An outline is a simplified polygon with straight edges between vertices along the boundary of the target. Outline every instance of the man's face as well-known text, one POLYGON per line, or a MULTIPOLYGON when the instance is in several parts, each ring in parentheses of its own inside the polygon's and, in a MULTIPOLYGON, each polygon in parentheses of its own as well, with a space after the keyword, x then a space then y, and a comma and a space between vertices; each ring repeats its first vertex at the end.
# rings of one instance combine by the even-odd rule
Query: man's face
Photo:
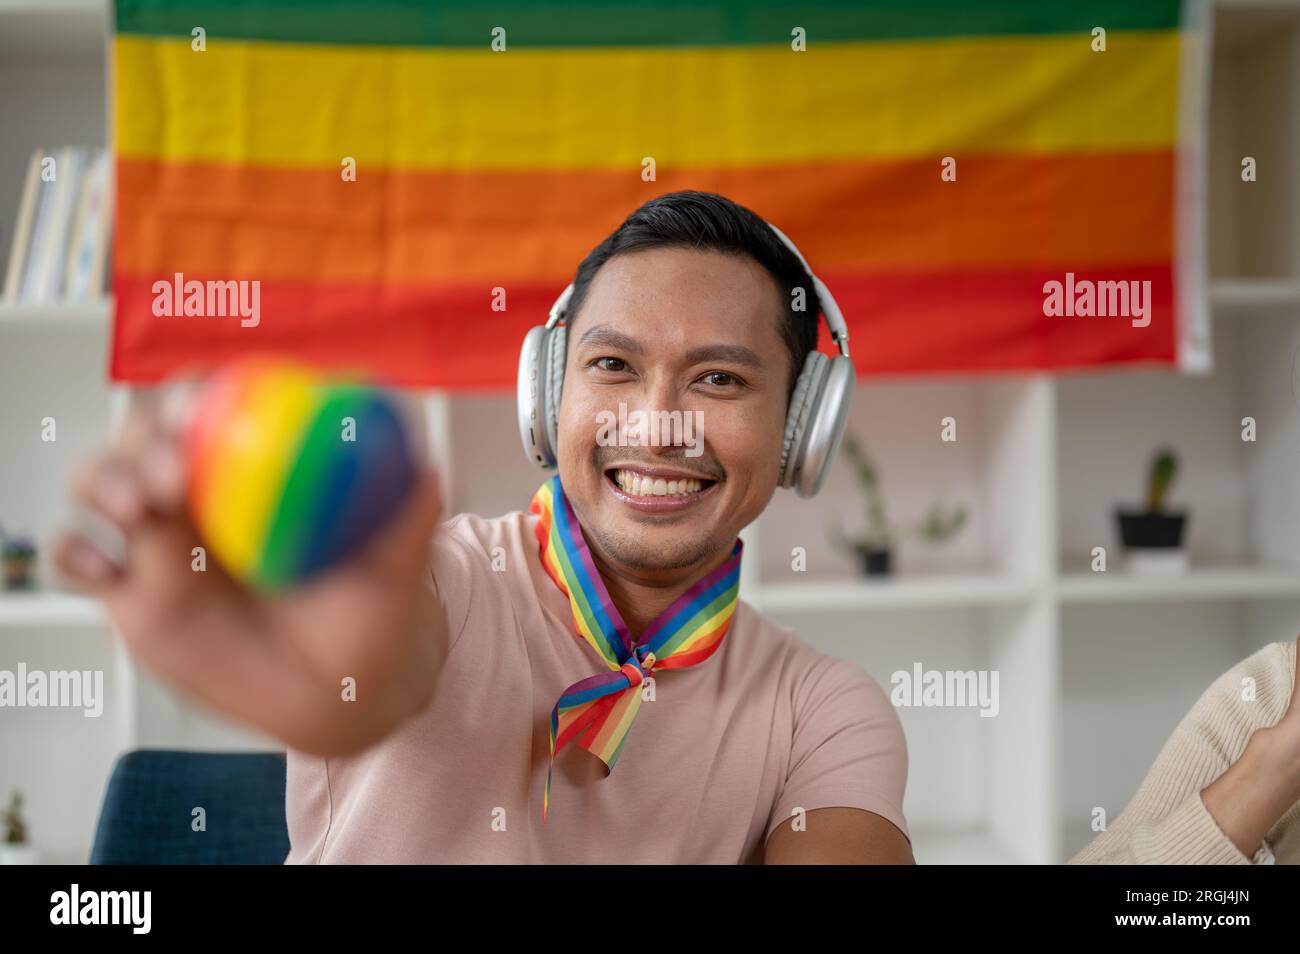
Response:
POLYGON ((645 575, 702 567, 731 545, 740 530, 760 514, 776 489, 792 359, 779 333, 783 304, 778 285, 760 265, 746 258, 681 248, 664 248, 621 254, 605 263, 593 281, 569 337, 558 429, 558 468, 565 492, 594 549, 625 571, 645 575), (659 423, 681 422, 675 430, 657 427, 630 434, 608 424, 620 418, 620 404, 624 405, 622 419, 636 424, 635 411, 653 414, 659 423), (641 441, 641 446, 623 446, 620 436, 641 441))

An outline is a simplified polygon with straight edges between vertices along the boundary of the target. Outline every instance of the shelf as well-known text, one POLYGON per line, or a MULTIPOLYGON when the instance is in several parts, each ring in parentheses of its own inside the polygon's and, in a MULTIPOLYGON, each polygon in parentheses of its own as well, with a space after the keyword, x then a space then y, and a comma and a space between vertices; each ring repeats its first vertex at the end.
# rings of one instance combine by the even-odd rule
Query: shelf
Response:
POLYGON ((103 299, 80 302, 56 302, 45 304, 29 304, 9 302, 0 302, 0 331, 62 331, 93 328, 104 331, 108 326, 113 307, 112 296, 103 299))
POLYGON ((1219 567, 1194 567, 1179 575, 1131 575, 1119 570, 1102 573, 1079 571, 1062 574, 1058 586, 1058 595, 1063 604, 1102 603, 1131 603, 1173 601, 1275 598, 1300 598, 1300 567, 1270 566, 1223 566, 1219 567))
POLYGON ((852 580, 760 585, 749 601, 764 612, 829 611, 852 609, 871 610, 1016 605, 1030 600, 1037 590, 1032 582, 990 573, 982 575, 906 576, 882 580, 852 580))
POLYGON ((0 592, 0 628, 18 628, 105 625, 107 621, 98 602, 88 597, 46 590, 37 590, 30 592, 0 592))
POLYGON ((1300 309, 1300 279, 1284 279, 1245 278, 1241 279, 1214 279, 1211 284, 1211 304, 1215 313, 1250 314, 1278 309, 1300 309))

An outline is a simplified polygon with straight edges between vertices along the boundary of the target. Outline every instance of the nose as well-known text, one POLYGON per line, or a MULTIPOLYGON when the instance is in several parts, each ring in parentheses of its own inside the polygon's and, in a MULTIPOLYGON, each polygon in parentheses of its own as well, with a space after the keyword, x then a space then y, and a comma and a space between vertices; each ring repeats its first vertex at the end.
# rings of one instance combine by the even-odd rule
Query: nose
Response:
POLYGON ((690 419, 691 412, 682 406, 681 393, 671 375, 661 374, 647 379, 647 385, 642 391, 642 422, 650 432, 637 435, 642 447, 646 453, 656 457, 679 457, 681 449, 692 443, 696 431, 694 419, 690 419))

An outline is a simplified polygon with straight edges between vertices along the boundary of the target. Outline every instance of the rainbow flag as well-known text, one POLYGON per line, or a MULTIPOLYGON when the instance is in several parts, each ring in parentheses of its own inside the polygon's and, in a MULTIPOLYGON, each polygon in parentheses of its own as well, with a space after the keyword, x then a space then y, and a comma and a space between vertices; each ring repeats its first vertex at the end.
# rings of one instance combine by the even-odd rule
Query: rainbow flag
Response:
POLYGON ((720 192, 757 211, 793 238, 842 304, 861 373, 982 372, 1135 363, 1208 367, 1201 215, 1205 3, 1192 0, 1097 0, 1083 5, 1026 0, 593 0, 541 3, 512 0, 117 0, 113 61, 117 201, 112 377, 125 381, 154 381, 177 369, 251 350, 279 352, 408 384, 466 389, 513 389, 519 344, 598 241, 647 198, 685 188, 720 192), (1096 312, 1130 288, 1149 319, 1096 312), (1085 312, 1081 288, 1097 293, 1085 312))

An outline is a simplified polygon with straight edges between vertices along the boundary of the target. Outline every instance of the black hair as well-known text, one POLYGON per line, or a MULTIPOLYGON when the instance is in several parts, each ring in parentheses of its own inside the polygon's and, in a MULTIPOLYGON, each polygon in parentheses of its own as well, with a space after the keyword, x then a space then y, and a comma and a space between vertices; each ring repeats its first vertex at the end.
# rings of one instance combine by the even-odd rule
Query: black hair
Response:
POLYGON ((791 357, 791 371, 788 387, 789 397, 809 353, 817 347, 820 301, 807 270, 760 216, 722 195, 692 190, 663 194, 642 204, 583 259, 574 280, 574 289, 568 305, 566 323, 571 326, 600 267, 618 254, 661 247, 684 247, 711 250, 753 259, 773 277, 782 295, 783 319, 780 333, 791 357), (804 289, 803 311, 794 309, 794 288, 804 289))

